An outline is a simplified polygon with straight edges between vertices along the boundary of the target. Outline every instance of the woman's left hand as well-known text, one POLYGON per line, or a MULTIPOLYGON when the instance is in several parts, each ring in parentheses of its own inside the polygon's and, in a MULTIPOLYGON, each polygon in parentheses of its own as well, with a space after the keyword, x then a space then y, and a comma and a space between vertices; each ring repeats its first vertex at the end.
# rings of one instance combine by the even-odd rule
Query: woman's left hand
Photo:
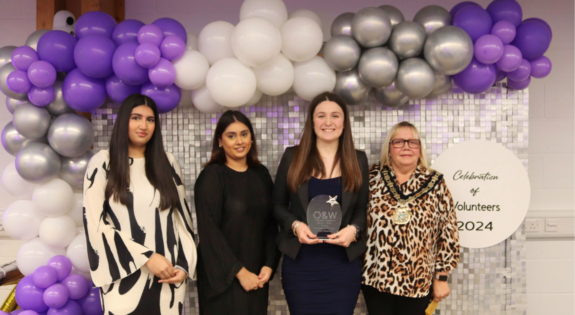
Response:
POLYGON ((187 276, 186 272, 183 271, 183 270, 176 268, 174 268, 173 271, 174 276, 170 278, 158 281, 160 282, 158 283, 163 283, 178 284, 182 283, 186 278, 187 276))
POLYGON ((328 235, 329 240, 324 240, 323 242, 325 243, 337 245, 347 248, 350 244, 354 241, 356 233, 355 227, 351 226, 347 226, 336 233, 328 235))
POLYGON ((259 279, 259 285, 258 283, 259 288, 263 288, 266 282, 267 283, 269 281, 273 270, 269 267, 266 266, 262 267, 260 273, 258 277, 259 279))
POLYGON ((435 280, 433 283, 433 293, 434 299, 436 302, 440 302, 444 299, 449 296, 450 292, 449 284, 445 281, 439 281, 435 280))

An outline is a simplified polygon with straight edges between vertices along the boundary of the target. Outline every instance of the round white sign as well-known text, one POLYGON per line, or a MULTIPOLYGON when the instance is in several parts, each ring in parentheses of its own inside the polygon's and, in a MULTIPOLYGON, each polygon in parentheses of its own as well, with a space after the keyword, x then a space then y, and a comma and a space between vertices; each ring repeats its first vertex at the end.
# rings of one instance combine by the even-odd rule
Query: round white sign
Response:
POLYGON ((484 140, 471 140, 455 145, 444 152, 433 163, 432 168, 442 173, 454 200, 454 207, 456 212, 461 246, 469 248, 482 248, 492 246, 503 241, 518 229, 525 217, 528 210, 530 199, 530 186, 527 172, 519 159, 509 150, 500 144, 484 140))

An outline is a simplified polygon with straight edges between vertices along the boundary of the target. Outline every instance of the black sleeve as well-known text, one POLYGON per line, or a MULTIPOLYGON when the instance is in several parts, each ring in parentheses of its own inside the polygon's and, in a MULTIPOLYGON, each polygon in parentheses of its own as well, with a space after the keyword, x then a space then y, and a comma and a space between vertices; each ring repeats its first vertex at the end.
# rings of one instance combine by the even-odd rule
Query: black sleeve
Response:
MULTIPOLYGON (((273 216, 273 202, 272 206, 269 210, 268 221, 265 227, 265 238, 264 242, 265 246, 265 261, 264 265, 271 268, 273 271, 270 280, 272 279, 277 269, 281 255, 279 251, 275 242, 278 232, 278 227, 276 222, 273 216)), ((269 187, 270 198, 273 191, 274 184, 267 168, 262 165, 262 175, 263 175, 266 187, 269 187)))
POLYGON ((358 151, 358 160, 360 167, 362 179, 362 184, 360 189, 358 193, 358 199, 352 216, 351 223, 359 226, 362 231, 365 232, 367 222, 367 215, 366 211, 368 203, 369 195, 369 174, 367 157, 364 152, 358 151))
POLYGON ((273 196, 274 210, 274 217, 278 224, 284 229, 291 230, 291 226, 294 221, 299 219, 289 210, 289 191, 287 185, 287 175, 293 156, 293 148, 288 148, 284 153, 277 172, 276 177, 273 196))
POLYGON ((224 195, 222 178, 217 165, 212 165, 207 167, 202 171, 195 184, 195 202, 198 225, 198 232, 200 240, 198 248, 208 278, 209 284, 214 290, 215 295, 221 293, 229 286, 243 266, 235 256, 232 251, 220 228, 221 227, 224 195))

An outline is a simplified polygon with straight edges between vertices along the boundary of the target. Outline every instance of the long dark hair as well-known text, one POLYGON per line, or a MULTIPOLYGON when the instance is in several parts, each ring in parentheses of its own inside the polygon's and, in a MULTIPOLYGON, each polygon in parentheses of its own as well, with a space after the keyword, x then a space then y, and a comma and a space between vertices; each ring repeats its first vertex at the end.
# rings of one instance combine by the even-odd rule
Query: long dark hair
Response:
POLYGON ((217 123, 213 139, 212 154, 210 160, 203 166, 205 167, 212 164, 218 164, 222 165, 226 163, 226 156, 223 148, 219 147, 219 140, 221 140, 223 134, 230 124, 237 122, 242 123, 247 126, 250 132, 252 142, 251 148, 246 157, 247 165, 250 166, 256 166, 261 164, 258 158, 256 138, 250 120, 244 114, 239 111, 233 110, 227 110, 220 118, 217 123))
POLYGON ((145 156, 145 168, 146 176, 149 181, 160 193, 160 209, 165 210, 179 205, 179 196, 172 175, 172 167, 164 150, 161 132, 160 118, 156 104, 151 98, 137 93, 131 95, 124 100, 119 110, 110 141, 109 154, 110 158, 109 165, 108 180, 105 192, 105 197, 107 201, 112 195, 115 202, 119 202, 127 206, 133 206, 132 201, 128 196, 128 191, 130 182, 129 131, 129 127, 130 119, 133 108, 140 106, 146 106, 153 110, 155 121, 155 128, 152 136, 146 145, 145 156))
POLYGON ((308 181, 312 175, 320 175, 325 178, 327 172, 316 147, 317 136, 314 130, 313 115, 316 108, 319 104, 325 101, 330 101, 335 103, 340 106, 344 114, 344 128, 342 134, 339 138, 339 143, 333 166, 335 167, 340 162, 341 173, 345 184, 345 191, 349 191, 358 192, 362 184, 361 172, 356 154, 351 130, 351 126, 348 109, 343 99, 339 96, 330 92, 324 92, 313 99, 310 103, 308 113, 300 143, 296 148, 295 153, 288 172, 287 179, 288 188, 293 192, 297 191, 298 187, 303 183, 308 181))

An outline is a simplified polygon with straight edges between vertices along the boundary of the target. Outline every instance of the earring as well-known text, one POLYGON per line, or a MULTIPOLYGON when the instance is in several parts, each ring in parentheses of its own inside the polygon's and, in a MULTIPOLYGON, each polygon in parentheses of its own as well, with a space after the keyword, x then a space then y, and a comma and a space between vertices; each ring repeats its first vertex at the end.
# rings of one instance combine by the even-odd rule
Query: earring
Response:
POLYGON ((222 146, 223 145, 219 144, 219 148, 222 148, 222 146))

